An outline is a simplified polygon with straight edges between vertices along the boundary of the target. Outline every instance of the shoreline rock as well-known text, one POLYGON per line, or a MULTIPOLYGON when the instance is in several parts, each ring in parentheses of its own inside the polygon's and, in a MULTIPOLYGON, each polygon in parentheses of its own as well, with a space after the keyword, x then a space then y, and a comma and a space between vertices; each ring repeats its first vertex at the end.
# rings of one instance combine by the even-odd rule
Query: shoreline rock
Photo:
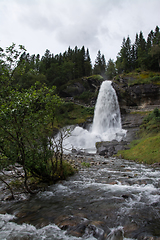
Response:
POLYGON ((114 141, 107 141, 97 142, 96 145, 97 150, 97 154, 102 155, 100 156, 110 157, 116 154, 117 154, 118 151, 123 150, 129 149, 128 144, 128 142, 123 140, 119 142, 116 140, 112 140, 114 141))

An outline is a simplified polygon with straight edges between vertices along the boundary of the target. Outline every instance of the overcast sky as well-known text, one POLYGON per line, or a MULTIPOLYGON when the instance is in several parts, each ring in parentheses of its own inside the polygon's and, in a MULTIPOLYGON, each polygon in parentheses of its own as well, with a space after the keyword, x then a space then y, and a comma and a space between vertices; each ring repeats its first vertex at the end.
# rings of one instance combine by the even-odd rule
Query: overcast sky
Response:
POLYGON ((132 43, 134 42, 136 33, 143 32, 145 39, 151 30, 155 30, 156 25, 160 26, 160 0, 0 0, 0 46, 4 48, 11 45, 13 43, 24 45, 30 54, 37 54, 44 55, 46 49, 50 49, 51 53, 57 54, 62 53, 70 47, 73 48, 77 45, 79 49, 84 45, 87 50, 88 47, 92 61, 94 64, 99 49, 104 56, 107 62, 110 58, 116 60, 117 55, 120 50, 123 38, 131 37, 132 43))

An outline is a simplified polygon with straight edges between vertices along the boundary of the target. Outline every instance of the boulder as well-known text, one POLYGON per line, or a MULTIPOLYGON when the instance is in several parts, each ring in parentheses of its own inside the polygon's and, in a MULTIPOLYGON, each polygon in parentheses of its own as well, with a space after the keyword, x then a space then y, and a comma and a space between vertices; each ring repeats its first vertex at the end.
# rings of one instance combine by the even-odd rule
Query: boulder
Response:
POLYGON ((112 140, 114 141, 107 141, 97 142, 96 144, 97 152, 98 154, 103 156, 110 157, 117 153, 120 150, 124 150, 128 149, 128 143, 127 141, 123 141, 123 140, 119 142, 116 140, 112 140))

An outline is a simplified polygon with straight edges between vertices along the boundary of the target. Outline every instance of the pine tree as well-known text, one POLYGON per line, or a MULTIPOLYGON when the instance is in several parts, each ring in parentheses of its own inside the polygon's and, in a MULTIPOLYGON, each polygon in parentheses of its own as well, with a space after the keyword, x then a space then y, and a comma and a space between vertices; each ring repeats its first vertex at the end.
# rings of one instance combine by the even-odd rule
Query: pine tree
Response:
POLYGON ((85 61, 84 65, 85 71, 85 76, 90 76, 92 73, 92 68, 90 56, 89 51, 88 47, 85 55, 85 61))
POLYGON ((124 72, 131 71, 132 69, 132 56, 131 41, 129 37, 130 36, 128 36, 126 41, 124 37, 123 40, 120 52, 118 54, 116 64, 119 74, 120 73, 124 71, 124 72))
POLYGON ((96 58, 94 68, 93 70, 94 74, 99 74, 103 76, 105 75, 106 65, 106 63, 104 55, 101 55, 101 54, 100 50, 99 50, 96 58))
POLYGON ((108 63, 107 63, 105 75, 108 77, 106 78, 112 80, 114 76, 116 76, 117 73, 116 70, 115 64, 113 60, 111 59, 109 59, 108 63))
POLYGON ((156 26, 155 31, 153 34, 153 43, 152 45, 149 53, 152 58, 151 61, 152 64, 151 67, 153 70, 158 71, 160 70, 160 33, 159 28, 160 27, 156 26))
POLYGON ((138 41, 138 50, 137 48, 138 60, 137 58, 138 67, 142 68, 140 69, 145 69, 146 67, 145 68, 146 64, 147 53, 146 48, 146 42, 143 36, 142 30, 141 32, 140 30, 138 41))
POLYGON ((101 58, 101 54, 100 50, 99 50, 96 58, 94 66, 94 71, 93 69, 94 74, 101 74, 101 67, 102 63, 101 58))

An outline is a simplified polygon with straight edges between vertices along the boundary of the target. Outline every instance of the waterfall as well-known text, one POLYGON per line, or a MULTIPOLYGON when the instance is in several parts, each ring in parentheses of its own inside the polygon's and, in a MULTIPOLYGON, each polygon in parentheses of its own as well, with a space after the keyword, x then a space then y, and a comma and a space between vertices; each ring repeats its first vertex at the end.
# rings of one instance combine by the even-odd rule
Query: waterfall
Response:
POLYGON ((97 102, 95 108, 94 118, 93 123, 92 132, 94 132, 98 134, 102 134, 110 129, 111 129, 114 131, 118 130, 116 129, 121 129, 121 119, 119 106, 116 93, 114 89, 111 84, 113 83, 110 81, 104 81, 101 86, 98 97, 97 102))
POLYGON ((102 82, 96 104, 95 109, 94 115, 93 124, 90 130, 89 131, 80 127, 79 126, 74 128, 70 135, 64 142, 64 147, 71 150, 71 149, 84 150, 93 150, 93 152, 96 150, 95 145, 96 142, 103 141, 111 141, 115 139, 116 140, 120 141, 123 137, 125 135, 126 131, 122 129, 121 122, 121 118, 119 106, 116 93, 113 87, 112 88, 112 83, 113 82, 105 80, 107 81, 102 82))

